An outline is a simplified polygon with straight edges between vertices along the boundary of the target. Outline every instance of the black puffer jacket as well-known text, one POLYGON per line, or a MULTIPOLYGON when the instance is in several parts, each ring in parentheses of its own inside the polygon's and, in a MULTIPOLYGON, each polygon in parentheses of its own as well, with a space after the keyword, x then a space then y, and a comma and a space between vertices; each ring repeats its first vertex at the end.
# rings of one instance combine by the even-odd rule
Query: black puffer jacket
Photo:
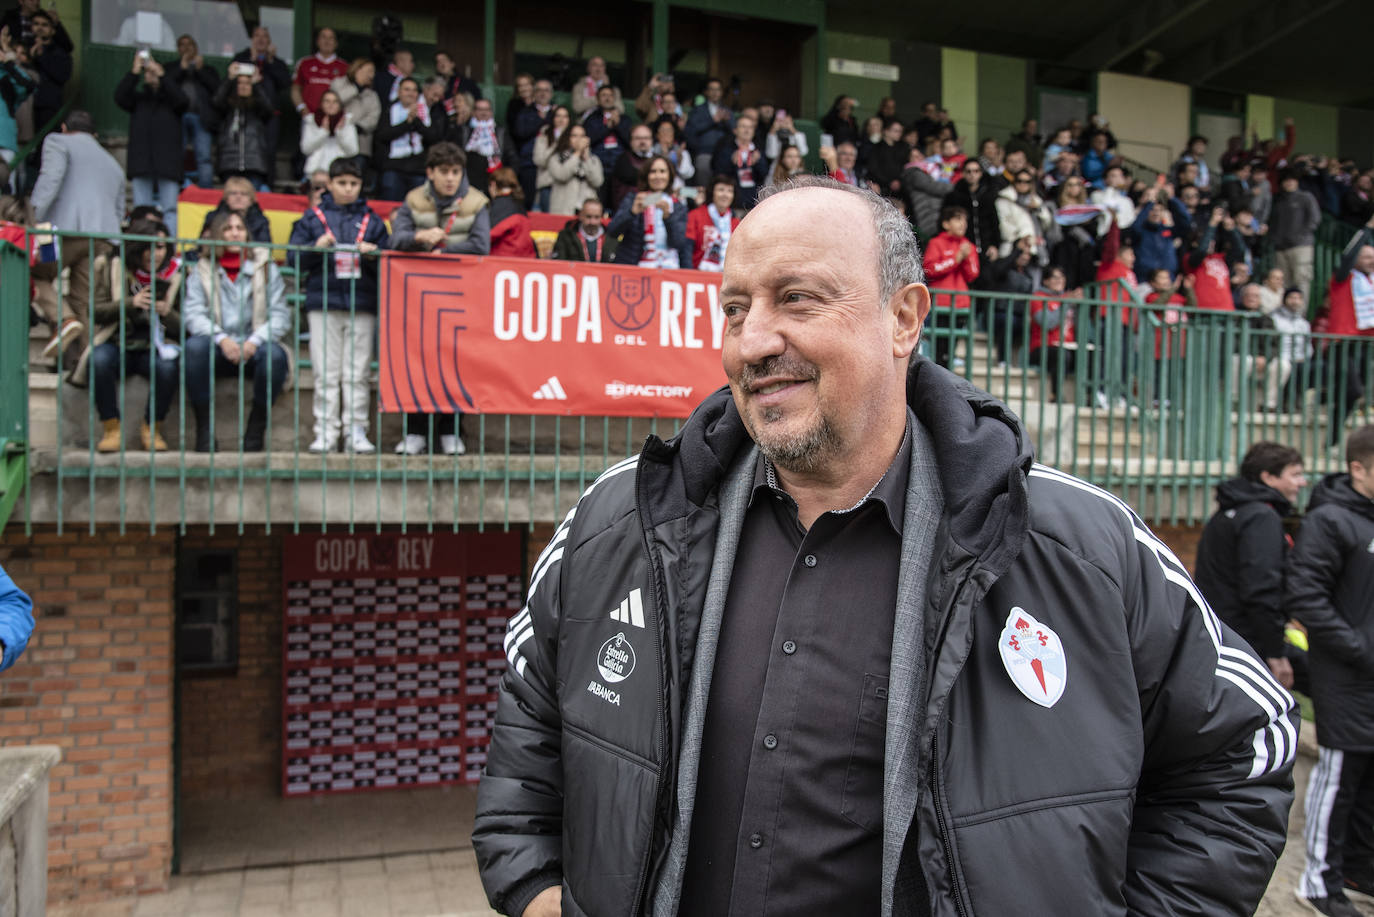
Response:
POLYGON ((1319 744, 1324 747, 1362 753, 1374 752, 1374 502, 1353 490, 1348 473, 1327 475, 1315 488, 1288 565, 1284 609, 1308 628, 1311 680, 1319 744))
POLYGON ((1283 656, 1285 616, 1282 605, 1284 566, 1289 544, 1282 522, 1292 509, 1287 500, 1273 488, 1242 477, 1222 482, 1216 489, 1219 511, 1206 523, 1198 545, 1195 579, 1205 598, 1219 617, 1249 643, 1263 659, 1283 656))
POLYGON ((150 88, 142 75, 126 72, 116 87, 115 100, 119 107, 130 113, 126 174, 131 178, 154 178, 180 181, 184 172, 181 115, 187 110, 188 100, 178 83, 164 76, 156 89, 150 88))
POLYGON ((229 175, 246 174, 269 176, 274 172, 272 156, 275 151, 268 151, 267 134, 267 121, 275 113, 261 82, 254 86, 251 96, 243 97, 237 96, 237 80, 226 80, 215 93, 213 105, 219 119, 218 139, 217 173, 221 179, 229 175))
MULTIPOLYGON (((1005 407, 928 361, 915 362, 907 399, 933 443, 946 506, 934 547, 921 624, 905 675, 895 660, 887 714, 888 759, 884 784, 885 911, 898 915, 1237 915, 1253 913, 1284 843, 1297 727, 1291 700, 1243 643, 1208 611, 1178 561, 1118 499, 1057 471, 1033 465, 1023 431, 1005 407), (1036 616, 1062 640, 1066 690, 1048 708, 1023 696, 1007 673, 1000 648, 1012 610, 1036 616)), ((649 913, 650 901, 675 901, 668 866, 680 807, 678 773, 699 749, 684 725, 684 698, 698 651, 698 636, 719 528, 742 515, 744 499, 721 487, 731 468, 755 455, 727 388, 709 397, 668 444, 650 436, 643 454, 603 473, 564 521, 534 567, 527 606, 512 622, 505 644, 509 660, 472 837, 485 889, 497 910, 518 916, 537 892, 562 881, 562 914, 616 917, 649 913)), ((899 599, 897 633, 910 617, 899 599)))

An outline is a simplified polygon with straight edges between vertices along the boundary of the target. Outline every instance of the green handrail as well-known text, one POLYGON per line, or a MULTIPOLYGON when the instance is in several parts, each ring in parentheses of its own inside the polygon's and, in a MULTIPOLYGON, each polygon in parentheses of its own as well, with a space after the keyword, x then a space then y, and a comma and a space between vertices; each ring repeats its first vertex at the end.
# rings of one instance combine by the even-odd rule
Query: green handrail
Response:
MULTIPOLYGON (((1115 282, 1090 285, 1083 297, 1063 301, 1076 310, 1076 341, 1028 353, 1024 332, 1045 295, 967 291, 971 309, 937 308, 926 322, 924 350, 946 343, 958 372, 1008 405, 1022 420, 1041 460, 1116 492, 1152 519, 1192 522, 1210 512, 1211 487, 1234 472, 1240 455, 1258 438, 1278 439, 1304 451, 1314 472, 1339 467, 1332 450, 1351 423, 1369 422, 1370 407, 1358 414, 1348 381, 1360 378, 1371 392, 1370 340, 1310 335, 1311 359, 1283 368, 1294 342, 1246 314, 1145 305, 1133 290, 1115 282)), ((176 414, 163 430, 173 449, 153 455, 124 444, 116 453, 97 453, 99 430, 94 391, 57 384, 55 434, 30 448, 29 491, 42 494, 39 522, 87 525, 229 525, 379 527, 387 523, 430 528, 555 521, 603 469, 636 452, 649 432, 672 436, 680 423, 643 418, 495 416, 466 417, 467 456, 397 456, 388 451, 400 430, 395 418, 370 413, 368 426, 377 454, 309 454, 313 366, 303 343, 308 329, 298 309, 284 341, 303 383, 273 405, 268 425, 278 442, 267 454, 244 453, 234 442, 242 439, 251 380, 240 368, 224 378, 209 407, 222 449, 205 455, 192 452, 186 361, 178 363, 171 401, 176 414)), ((147 237, 62 234, 122 257, 128 244, 147 237)), ((143 406, 119 385, 120 415, 136 420, 143 406)), ((95 328, 95 286, 77 313, 95 328)), ((7 303, 28 294, 7 281, 0 290, 7 303)), ((129 378, 129 350, 119 347, 119 379, 129 378)), ((27 340, 12 320, 6 318, 5 341, 27 340)), ((129 344, 129 329, 122 317, 111 341, 129 344)), ((356 303, 347 297, 326 307, 352 314, 356 303)), ((28 377, 5 389, 28 394, 28 377)))
POLYGON ((20 495, 24 492, 28 466, 29 417, 28 412, 28 320, 29 262, 27 252, 9 242, 0 242, 0 532, 4 528, 20 495))

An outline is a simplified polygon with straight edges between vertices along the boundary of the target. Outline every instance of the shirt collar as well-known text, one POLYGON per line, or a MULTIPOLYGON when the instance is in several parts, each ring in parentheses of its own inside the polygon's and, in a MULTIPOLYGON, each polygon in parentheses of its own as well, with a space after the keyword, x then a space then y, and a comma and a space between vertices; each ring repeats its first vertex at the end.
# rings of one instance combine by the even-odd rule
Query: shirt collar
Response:
MULTIPOLYGON (((848 509, 829 511, 837 516, 856 512, 872 500, 882 504, 894 532, 901 535, 904 525, 906 492, 911 463, 913 415, 908 406, 904 435, 896 455, 884 474, 860 500, 848 509)), ((793 499, 778 482, 775 465, 760 452, 756 461, 753 489, 749 503, 751 508, 761 497, 770 493, 780 495, 794 503, 793 499)))

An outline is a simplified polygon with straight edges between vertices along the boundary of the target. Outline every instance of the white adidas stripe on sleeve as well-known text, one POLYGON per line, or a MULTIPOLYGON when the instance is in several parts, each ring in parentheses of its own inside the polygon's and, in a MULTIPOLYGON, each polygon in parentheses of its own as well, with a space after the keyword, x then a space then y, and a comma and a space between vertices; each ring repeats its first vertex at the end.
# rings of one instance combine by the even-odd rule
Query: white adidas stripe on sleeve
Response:
POLYGON ((1029 476, 1052 481, 1093 495, 1107 502, 1126 516, 1136 541, 1146 547, 1159 565, 1165 579, 1183 590, 1196 608, 1217 655, 1215 676, 1235 685, 1265 713, 1269 722, 1255 733, 1252 743, 1254 754, 1250 779, 1274 771, 1289 763, 1296 755, 1297 733, 1287 714, 1293 705, 1293 698, 1274 678, 1265 666, 1249 654, 1223 643, 1220 622, 1179 560, 1168 547, 1153 534, 1135 512, 1115 495, 1056 469, 1035 463, 1029 476))

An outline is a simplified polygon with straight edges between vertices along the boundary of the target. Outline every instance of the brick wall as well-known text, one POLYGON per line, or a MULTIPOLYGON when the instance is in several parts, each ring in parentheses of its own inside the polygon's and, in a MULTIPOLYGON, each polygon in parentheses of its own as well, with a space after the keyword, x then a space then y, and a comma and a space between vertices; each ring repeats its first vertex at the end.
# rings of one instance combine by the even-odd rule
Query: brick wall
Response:
POLYGON ((268 535, 258 526, 240 535, 222 529, 215 536, 190 532, 181 539, 182 549, 223 549, 236 551, 238 567, 238 664, 236 672, 221 674, 186 674, 181 677, 178 715, 180 786, 182 800, 269 797, 278 794, 281 780, 281 641, 282 633, 281 528, 268 535))
POLYGON ((36 630, 23 657, 0 678, 0 745, 41 743, 62 746, 63 760, 52 770, 50 787, 49 900, 94 899, 166 887, 172 854, 171 678, 175 538, 170 531, 157 534, 36 533, 30 538, 8 533, 0 539, 0 563, 35 602, 36 630))
POLYGON ((1170 548, 1189 571, 1193 571, 1196 565, 1197 546, 1202 532, 1202 526, 1180 526, 1156 525, 1151 528, 1166 545, 1170 548))
MULTIPOLYGON (((260 527, 247 529, 244 535, 220 534, 213 537, 189 532, 181 541, 183 549, 235 549, 239 560, 239 664, 236 672, 219 675, 182 675, 178 715, 180 786, 182 800, 266 798, 279 795, 281 782, 281 680, 283 592, 280 578, 282 541, 280 528, 269 535, 260 527)), ((539 553, 553 536, 555 524, 537 524, 528 538, 527 578, 539 553)))

